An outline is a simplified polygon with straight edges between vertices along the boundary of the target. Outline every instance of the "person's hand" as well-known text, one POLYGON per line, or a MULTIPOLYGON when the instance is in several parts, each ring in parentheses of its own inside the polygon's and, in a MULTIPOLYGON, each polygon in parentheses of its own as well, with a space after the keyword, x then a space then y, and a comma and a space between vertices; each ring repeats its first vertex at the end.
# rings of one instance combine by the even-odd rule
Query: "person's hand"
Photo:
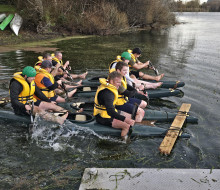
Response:
POLYGON ((143 64, 145 64, 145 68, 149 68, 149 66, 150 62, 148 61, 143 64))
POLYGON ((126 117, 124 121, 131 126, 133 126, 135 124, 135 120, 133 120, 129 118, 126 117))
POLYGON ((27 104, 26 106, 25 104, 25 107, 26 111, 30 111, 31 110, 31 106, 27 104))
POLYGON ((60 85, 62 84, 62 80, 58 80, 57 82, 59 86, 60 85))
POLYGON ((65 69, 69 64, 69 61, 66 61, 66 63, 64 65, 65 69))
POLYGON ((58 103, 55 101, 51 101, 51 103, 56 104, 58 103))

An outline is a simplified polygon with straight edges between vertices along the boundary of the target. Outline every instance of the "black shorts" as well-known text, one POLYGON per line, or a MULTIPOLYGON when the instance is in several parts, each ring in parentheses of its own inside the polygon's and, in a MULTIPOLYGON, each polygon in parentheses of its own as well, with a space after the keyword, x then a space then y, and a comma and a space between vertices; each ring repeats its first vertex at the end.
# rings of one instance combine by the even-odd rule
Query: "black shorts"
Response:
POLYGON ((50 100, 55 102, 58 97, 56 94, 54 97, 49 98, 50 100))
POLYGON ((137 78, 141 77, 139 75, 139 71, 131 71, 130 70, 129 75, 133 75, 137 78))
POLYGON ((113 119, 111 118, 103 118, 99 115, 96 115, 95 118, 96 118, 96 122, 102 125, 111 126, 112 126, 112 123, 113 119))

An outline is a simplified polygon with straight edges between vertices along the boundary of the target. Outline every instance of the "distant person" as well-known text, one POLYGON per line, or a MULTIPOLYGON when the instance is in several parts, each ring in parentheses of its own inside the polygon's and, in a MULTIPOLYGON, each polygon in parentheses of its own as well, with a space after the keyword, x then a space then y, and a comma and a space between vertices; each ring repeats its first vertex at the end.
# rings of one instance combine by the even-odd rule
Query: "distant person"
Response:
MULTIPOLYGON (((131 78, 130 75, 129 69, 128 67, 128 72, 125 76, 128 84, 131 86, 135 86, 136 89, 143 91, 145 89, 154 89, 160 87, 162 84, 162 82, 159 82, 153 83, 141 80, 139 80, 136 78, 135 77, 131 78)), ((111 69, 115 69, 116 66, 119 61, 122 61, 128 64, 129 65, 130 60, 131 62, 131 54, 128 52, 124 52, 120 55, 122 56, 117 56, 117 59, 110 64, 109 68, 109 72, 111 72, 111 69)))
POLYGON ((24 68, 22 72, 18 72, 14 74, 13 78, 11 79, 9 89, 10 89, 10 93, 11 103, 14 110, 15 114, 22 115, 26 115, 26 116, 30 115, 31 107, 31 103, 34 102, 33 114, 35 115, 37 113, 45 119, 48 120, 56 122, 60 124, 64 124, 63 123, 66 119, 68 115, 67 111, 51 102, 41 91, 35 84, 34 80, 36 75, 36 70, 32 67, 28 66, 24 68), (45 112, 48 110, 58 112, 64 112, 64 115, 61 117, 52 115, 51 113, 45 112), (34 96, 38 97, 39 100, 35 99, 34 96))
POLYGON ((59 69, 59 73, 56 77, 56 78, 60 77, 58 78, 66 78, 64 79, 68 78, 67 72, 68 73, 72 76, 71 77, 74 79, 78 78, 85 79, 88 73, 89 72, 86 72, 82 74, 79 75, 75 74, 71 74, 69 72, 70 69, 71 71, 71 68, 69 64, 69 61, 68 61, 64 64, 63 65, 62 57, 62 53, 58 51, 56 52, 52 55, 52 62, 53 66, 57 66, 56 65, 58 62, 62 67, 64 69, 59 69))
POLYGON ((140 48, 135 48, 131 51, 128 50, 128 51, 131 55, 131 60, 129 62, 129 66, 135 70, 130 70, 130 76, 133 77, 138 78, 136 79, 141 78, 147 80, 153 80, 160 81, 164 76, 164 74, 158 75, 160 76, 155 76, 147 75, 147 74, 140 71, 138 70, 145 68, 147 69, 150 68, 149 61, 148 61, 144 63, 141 62, 137 59, 141 56, 141 52, 140 48))

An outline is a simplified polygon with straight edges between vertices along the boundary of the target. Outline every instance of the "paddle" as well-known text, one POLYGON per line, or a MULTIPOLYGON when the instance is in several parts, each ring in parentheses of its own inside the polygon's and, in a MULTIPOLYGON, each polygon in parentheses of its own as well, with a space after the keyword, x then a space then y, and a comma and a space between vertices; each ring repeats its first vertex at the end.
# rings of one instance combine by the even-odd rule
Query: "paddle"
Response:
POLYGON ((62 90, 63 89, 66 94, 66 99, 69 100, 68 93, 68 92, 64 83, 62 81, 61 86, 62 90))
POLYGON ((74 81, 73 77, 70 75, 69 70, 65 69, 61 66, 60 67, 61 70, 62 68, 63 72, 67 72, 66 73, 71 80, 74 81))
POLYGON ((151 61, 149 61, 149 67, 151 67, 154 71, 157 76, 159 75, 159 71, 154 67, 151 61))

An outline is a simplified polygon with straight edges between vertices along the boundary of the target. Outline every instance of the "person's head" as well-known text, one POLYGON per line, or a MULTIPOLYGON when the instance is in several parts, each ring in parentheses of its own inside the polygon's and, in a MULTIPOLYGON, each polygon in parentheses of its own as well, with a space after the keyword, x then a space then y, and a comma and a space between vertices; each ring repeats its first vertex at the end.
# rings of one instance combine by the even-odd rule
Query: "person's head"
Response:
POLYGON ((48 60, 52 61, 52 57, 50 53, 45 53, 43 56, 43 60, 48 60))
POLYGON ((121 85, 121 81, 122 75, 116 71, 115 71, 111 73, 110 73, 108 77, 109 83, 113 85, 118 89, 121 85))
POLYGON ((124 52, 121 54, 121 58, 125 63, 129 63, 130 59, 131 61, 131 56, 129 52, 124 52))
POLYGON ((41 65, 41 68, 47 70, 49 73, 51 71, 52 67, 52 62, 49 60, 44 60, 41 65))
POLYGON ((22 74, 27 81, 27 82, 31 83, 35 78, 36 74, 36 70, 32 67, 31 66, 27 66, 22 70, 22 74))
POLYGON ((123 76, 125 76, 128 72, 128 67, 129 67, 127 63, 121 61, 117 63, 115 69, 115 70, 123 76))
POLYGON ((56 51, 54 54, 55 56, 59 61, 62 60, 62 53, 60 51, 56 51))
POLYGON ((137 47, 138 48, 134 48, 132 51, 132 55, 133 54, 137 57, 139 57, 141 54, 141 49, 137 47))

